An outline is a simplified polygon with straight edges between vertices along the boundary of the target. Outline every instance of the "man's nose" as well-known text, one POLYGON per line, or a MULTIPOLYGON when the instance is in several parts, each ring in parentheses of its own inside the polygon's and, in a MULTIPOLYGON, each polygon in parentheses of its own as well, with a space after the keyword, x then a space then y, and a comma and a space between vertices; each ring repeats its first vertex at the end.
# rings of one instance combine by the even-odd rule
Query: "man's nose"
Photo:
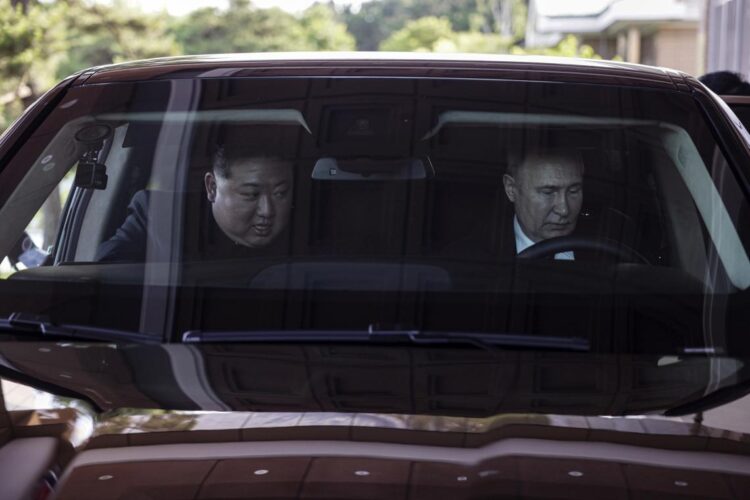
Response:
POLYGON ((269 218, 273 217, 275 214, 275 207, 271 196, 267 195, 263 195, 259 198, 258 205, 256 211, 257 215, 262 217, 269 218))
POLYGON ((569 202, 567 194, 565 192, 561 192, 556 194, 553 209, 556 214, 562 216, 567 216, 570 210, 569 207, 569 202))

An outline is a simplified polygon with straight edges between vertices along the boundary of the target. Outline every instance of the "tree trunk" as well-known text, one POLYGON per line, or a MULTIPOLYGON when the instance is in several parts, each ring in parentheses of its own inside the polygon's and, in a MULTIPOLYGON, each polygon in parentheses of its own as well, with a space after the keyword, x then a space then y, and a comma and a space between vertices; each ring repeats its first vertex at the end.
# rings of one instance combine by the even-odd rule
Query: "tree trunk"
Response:
POLYGON ((22 12, 25 14, 28 12, 28 8, 29 6, 30 0, 11 0, 11 6, 16 7, 19 5, 21 5, 22 12))
POLYGON ((510 37, 513 36, 513 8, 514 0, 500 0, 499 4, 500 10, 500 20, 499 31, 502 36, 510 37))
POLYGON ((498 33, 503 36, 509 37, 513 36, 513 8, 515 0, 490 0, 489 7, 498 33))

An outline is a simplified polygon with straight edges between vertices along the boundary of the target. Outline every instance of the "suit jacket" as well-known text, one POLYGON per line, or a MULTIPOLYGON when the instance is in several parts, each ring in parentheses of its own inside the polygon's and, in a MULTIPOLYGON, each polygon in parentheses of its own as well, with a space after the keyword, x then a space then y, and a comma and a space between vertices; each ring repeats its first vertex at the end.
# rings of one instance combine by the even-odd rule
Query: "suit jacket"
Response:
MULTIPOLYGON (((510 209, 508 214, 501 218, 499 226, 486 230, 475 230, 466 237, 450 243, 437 252, 442 257, 455 258, 463 260, 468 259, 483 261, 510 261, 516 258, 516 240, 513 221, 514 212, 510 209)), ((575 260, 605 262, 614 260, 609 256, 596 252, 584 250, 574 250, 575 260)), ((579 224, 573 235, 586 235, 591 234, 579 218, 579 224)), ((550 259, 555 258, 551 254, 550 259)))
MULTIPOLYGON (((104 262, 111 261, 145 261, 147 238, 154 236, 148 234, 147 225, 148 208, 150 191, 138 191, 133 197, 128 205, 126 219, 110 239, 100 244, 97 250, 95 260, 104 262)), ((153 238, 155 246, 162 247, 162 242, 161 238, 153 238)))

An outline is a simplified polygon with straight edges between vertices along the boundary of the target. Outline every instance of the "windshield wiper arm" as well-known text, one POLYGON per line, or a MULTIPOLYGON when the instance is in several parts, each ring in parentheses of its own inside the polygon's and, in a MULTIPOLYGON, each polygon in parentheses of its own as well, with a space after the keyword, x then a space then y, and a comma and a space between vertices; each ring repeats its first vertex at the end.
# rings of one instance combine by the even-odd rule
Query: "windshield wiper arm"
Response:
POLYGON ((53 323, 48 316, 14 312, 8 318, 0 318, 0 331, 6 331, 37 334, 43 337, 53 337, 78 340, 105 341, 116 341, 146 343, 157 343, 161 340, 154 336, 138 332, 134 332, 83 325, 60 323, 53 323))
POLYGON ((518 334, 473 332, 451 332, 408 330, 379 330, 371 328, 367 330, 312 330, 208 331, 193 330, 183 333, 183 343, 263 342, 358 342, 407 343, 421 345, 462 344, 472 344, 478 347, 491 350, 501 347, 543 349, 586 352, 590 350, 590 342, 585 338, 518 334))
MULTIPOLYGON (((502 347, 525 348, 588 352, 591 344, 585 338, 519 334, 473 332, 417 332, 410 336, 410 341, 417 344, 464 343, 473 343, 479 347, 502 347)), ((382 334, 390 335, 390 332, 378 332, 382 334)))
POLYGON ((695 400, 667 409, 664 413, 665 417, 682 416, 706 411, 735 401, 747 395, 750 391, 750 380, 744 380, 735 384, 718 389, 710 393, 695 400))

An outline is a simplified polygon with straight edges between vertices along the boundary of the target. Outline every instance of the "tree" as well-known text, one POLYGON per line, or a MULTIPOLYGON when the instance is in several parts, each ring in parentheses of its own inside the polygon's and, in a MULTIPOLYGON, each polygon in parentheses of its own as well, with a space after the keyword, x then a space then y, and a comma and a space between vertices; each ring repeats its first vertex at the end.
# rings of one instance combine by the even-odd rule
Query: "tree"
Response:
POLYGON ((172 31, 186 54, 281 51, 314 50, 351 50, 355 47, 354 40, 346 30, 346 25, 337 21, 330 6, 321 4, 309 8, 298 18, 278 8, 264 9, 255 8, 248 0, 230 0, 229 9, 205 8, 194 11, 186 17, 175 22, 172 31))
POLYGON ((36 96, 36 91, 31 72, 32 65, 42 53, 42 40, 44 25, 40 9, 35 6, 30 6, 23 4, 16 5, 9 0, 0 0, 0 76, 0 131, 4 130, 12 119, 20 113, 36 96))
POLYGON ((205 8, 194 11, 176 23, 173 29, 174 34, 186 54, 249 52, 280 50, 301 50, 303 33, 301 28, 291 15, 279 9, 256 9, 247 2, 240 0, 232 0, 228 9, 205 8))
POLYGON ((0 0, 0 112, 0 131, 4 130, 11 120, 42 93, 61 79, 75 72, 88 67, 127 60, 179 54, 181 49, 167 32, 167 18, 163 15, 146 14, 130 7, 122 0, 105 3, 81 0, 52 1, 43 3, 33 0, 0 0))
POLYGON ((473 53, 508 54, 513 38, 495 34, 489 34, 469 32, 457 33, 456 42, 456 47, 458 52, 473 53))
POLYGON ((165 14, 147 14, 130 6, 123 0, 113 0, 110 4, 83 0, 69 0, 56 3, 64 20, 63 25, 65 32, 60 35, 64 41, 65 52, 58 65, 56 75, 58 79, 76 71, 89 67, 132 60, 177 55, 181 54, 181 49, 169 32, 169 17, 165 14))
POLYGON ((436 50, 441 45, 444 47, 449 44, 453 44, 456 35, 452 28, 450 21, 446 18, 430 17, 424 17, 414 21, 410 21, 400 30, 394 33, 387 39, 380 44, 380 50, 389 51, 426 51, 431 52, 436 50))
POLYGON ((498 53, 507 53, 513 39, 494 34, 486 34, 478 32, 454 32, 450 22, 447 18, 426 17, 407 23, 405 27, 393 34, 380 45, 380 50, 395 51, 453 52, 498 53))
POLYGON ((555 47, 532 49, 524 48, 516 46, 512 47, 511 53, 517 55, 536 55, 585 58, 594 59, 601 59, 601 56, 597 54, 591 46, 585 44, 581 44, 578 38, 574 35, 567 35, 555 47))
POLYGON ((482 0, 480 10, 484 15, 485 19, 491 18, 490 29, 482 31, 492 31, 497 33, 506 38, 513 38, 517 41, 523 37, 526 28, 527 10, 527 2, 523 0, 482 0))
POLYGON ((516 41, 523 37, 526 19, 526 0, 443 0, 439 2, 432 0, 372 0, 362 4, 357 12, 350 6, 343 7, 340 11, 340 16, 356 39, 358 50, 376 50, 383 42, 410 22, 423 17, 440 17, 448 19, 456 32, 473 32, 487 34, 495 34, 516 41))
POLYGON ((304 31, 309 50, 356 50, 356 42, 353 36, 348 32, 345 24, 338 21, 335 11, 330 4, 316 3, 304 11, 300 19, 300 22, 304 31))

